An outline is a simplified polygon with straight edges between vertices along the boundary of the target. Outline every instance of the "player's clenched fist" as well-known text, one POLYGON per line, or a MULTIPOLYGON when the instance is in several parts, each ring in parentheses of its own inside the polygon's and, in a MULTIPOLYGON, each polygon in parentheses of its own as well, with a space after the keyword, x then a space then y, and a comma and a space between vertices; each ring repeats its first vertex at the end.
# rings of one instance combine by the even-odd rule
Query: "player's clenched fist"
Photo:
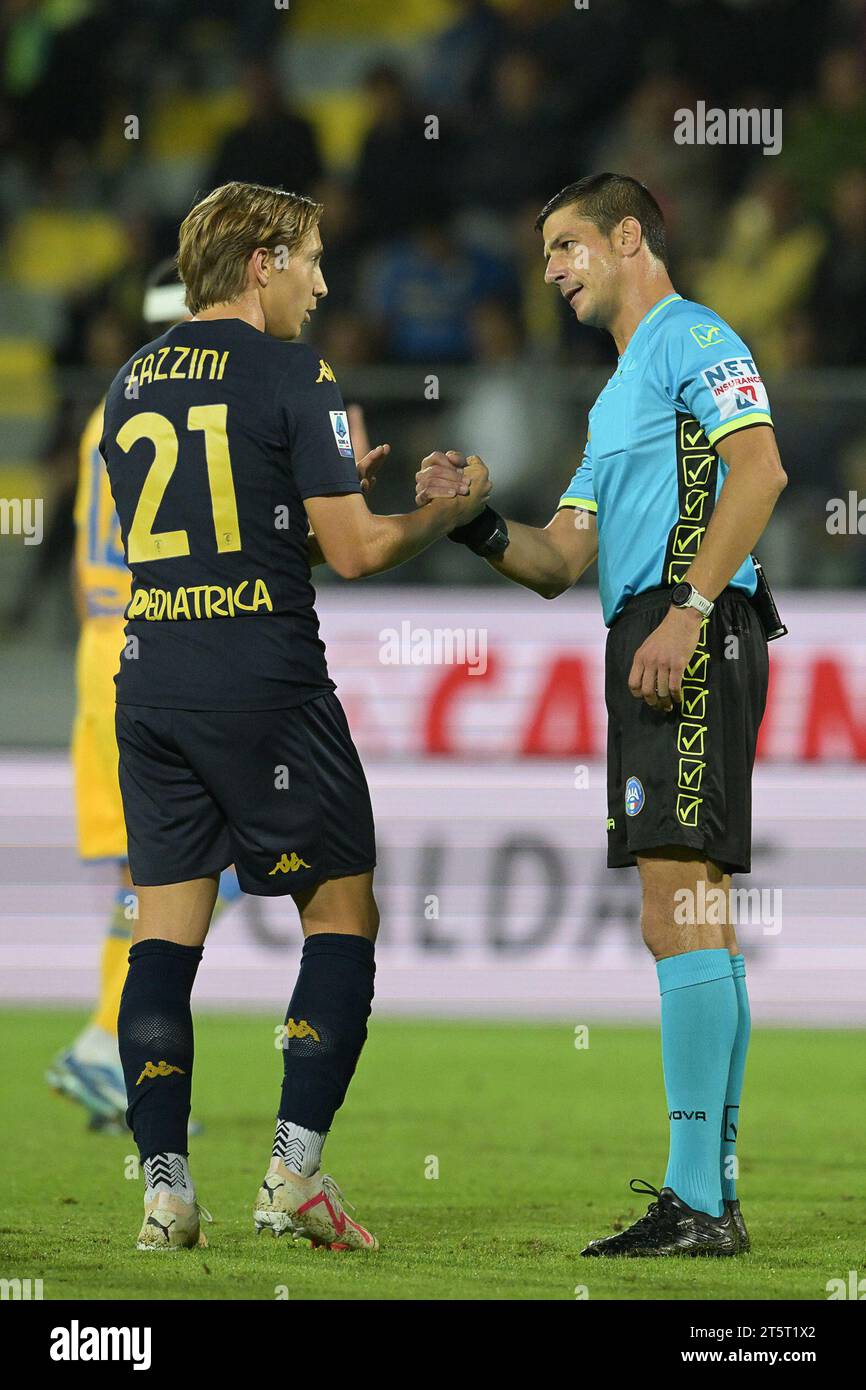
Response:
POLYGON ((466 474, 467 460, 462 453, 455 451, 437 451, 425 457, 416 476, 416 504, 421 507, 436 497, 449 497, 466 496, 469 492, 469 480, 466 474))

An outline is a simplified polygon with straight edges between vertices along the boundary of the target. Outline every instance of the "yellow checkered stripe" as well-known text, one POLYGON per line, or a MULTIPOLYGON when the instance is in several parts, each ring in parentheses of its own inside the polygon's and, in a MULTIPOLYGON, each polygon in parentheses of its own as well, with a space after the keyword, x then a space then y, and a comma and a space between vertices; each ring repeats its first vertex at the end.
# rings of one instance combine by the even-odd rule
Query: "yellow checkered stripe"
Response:
POLYGON ((661 584, 675 585, 684 579, 697 554, 715 504, 718 457, 701 425, 694 417, 678 415, 676 424, 677 434, 676 450, 679 515, 668 537, 661 584))
POLYGON ((678 771, 676 813, 679 823, 688 827, 697 827, 702 797, 702 781, 706 764, 705 757, 708 734, 709 669, 710 657, 707 644, 708 618, 704 618, 701 623, 699 637, 694 654, 684 673, 682 684, 682 702, 677 730, 678 771))
MULTIPOLYGON (((718 468, 718 456, 700 423, 693 417, 678 414, 676 447, 679 514, 668 539, 662 582, 673 586, 684 579, 696 556, 714 508, 718 468)), ((708 733, 709 673, 709 656, 707 636, 709 618, 702 620, 695 650, 682 680, 682 701, 677 729, 677 787, 676 814, 678 822, 685 827, 696 828, 703 799, 702 791, 708 733)))

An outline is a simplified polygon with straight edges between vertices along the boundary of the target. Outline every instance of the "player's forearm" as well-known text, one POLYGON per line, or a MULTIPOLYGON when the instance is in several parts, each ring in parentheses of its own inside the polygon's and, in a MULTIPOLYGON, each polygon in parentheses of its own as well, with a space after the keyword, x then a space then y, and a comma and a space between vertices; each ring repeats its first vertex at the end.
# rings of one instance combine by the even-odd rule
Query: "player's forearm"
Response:
POLYGON ((487 561, 503 576, 549 599, 555 598, 572 586, 578 576, 572 573, 569 564, 547 528, 537 528, 508 520, 509 545, 502 556, 487 561))
POLYGON ((713 600, 720 594, 755 547, 767 525, 786 481, 785 472, 766 467, 731 470, 726 477, 698 554, 685 577, 702 596, 713 600))
POLYGON ((372 524, 363 545, 359 546, 352 572, 344 577, 359 578, 383 572, 403 564, 443 537, 465 518, 465 508, 450 499, 438 499, 414 513, 370 517, 372 524))

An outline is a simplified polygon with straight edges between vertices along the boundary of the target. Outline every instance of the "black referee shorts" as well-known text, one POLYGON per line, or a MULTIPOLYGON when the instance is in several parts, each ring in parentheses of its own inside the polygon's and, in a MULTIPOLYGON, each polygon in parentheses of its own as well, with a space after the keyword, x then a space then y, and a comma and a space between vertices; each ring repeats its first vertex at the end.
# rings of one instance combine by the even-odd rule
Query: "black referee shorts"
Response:
POLYGON ((234 863, 242 891, 261 896, 280 896, 305 890, 326 879, 363 873, 375 867, 375 837, 371 804, 366 779, 337 695, 331 691, 296 707, 271 711, 215 712, 117 705, 116 728, 120 755, 119 774, 127 831, 130 872, 136 886, 163 885, 210 875, 234 863))
POLYGON ((709 618, 702 623, 698 645, 683 679, 683 703, 665 715, 632 696, 627 683, 635 652, 663 619, 670 606, 670 588, 650 590, 633 598, 609 630, 606 651, 606 701, 608 712, 608 867, 633 866, 639 853, 668 846, 688 847, 730 872, 750 872, 751 845, 751 781, 758 731, 766 702, 768 678, 767 641, 756 613, 745 594, 728 588, 719 597, 709 618))

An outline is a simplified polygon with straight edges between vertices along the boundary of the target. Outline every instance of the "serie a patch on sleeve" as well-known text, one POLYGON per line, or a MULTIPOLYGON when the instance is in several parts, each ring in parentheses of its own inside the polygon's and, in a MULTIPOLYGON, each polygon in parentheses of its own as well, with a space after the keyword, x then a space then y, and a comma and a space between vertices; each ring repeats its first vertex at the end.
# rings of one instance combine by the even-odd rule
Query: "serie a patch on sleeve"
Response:
POLYGON ((339 452, 344 458, 354 458, 346 410, 329 411, 331 424, 339 452))

